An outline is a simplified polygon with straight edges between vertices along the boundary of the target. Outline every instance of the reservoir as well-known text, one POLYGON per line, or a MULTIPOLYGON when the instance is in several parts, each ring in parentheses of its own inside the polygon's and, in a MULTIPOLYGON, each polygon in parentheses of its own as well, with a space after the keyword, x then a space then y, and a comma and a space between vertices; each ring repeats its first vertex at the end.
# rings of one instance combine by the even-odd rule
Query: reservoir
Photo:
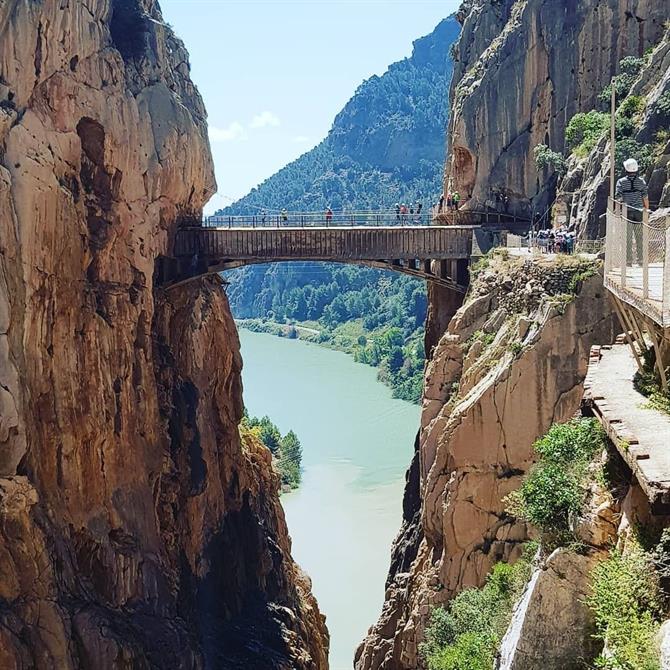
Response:
POLYGON ((412 457, 414 440, 419 423, 420 407, 391 398, 391 390, 376 380, 377 369, 354 362, 350 356, 309 343, 241 330, 240 335, 244 365, 243 376, 245 405, 252 416, 268 415, 284 433, 294 429, 303 446, 303 480, 299 490, 282 496, 295 559, 312 579, 314 592, 331 634, 330 670, 352 670, 355 649, 379 615, 382 606, 392 540, 400 527, 404 475, 412 457))

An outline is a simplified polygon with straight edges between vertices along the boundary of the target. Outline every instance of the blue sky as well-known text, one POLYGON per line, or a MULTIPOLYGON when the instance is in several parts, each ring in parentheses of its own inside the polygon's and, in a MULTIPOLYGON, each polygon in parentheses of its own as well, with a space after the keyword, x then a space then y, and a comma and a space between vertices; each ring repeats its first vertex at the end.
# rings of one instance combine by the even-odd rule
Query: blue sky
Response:
POLYGON ((249 190, 325 138, 335 116, 363 80, 374 74, 382 74, 391 63, 410 55, 412 41, 434 30, 439 21, 457 9, 461 0, 160 0, 164 16, 185 42, 191 56, 192 75, 207 105, 219 191, 208 207, 210 211, 246 194, 249 190))

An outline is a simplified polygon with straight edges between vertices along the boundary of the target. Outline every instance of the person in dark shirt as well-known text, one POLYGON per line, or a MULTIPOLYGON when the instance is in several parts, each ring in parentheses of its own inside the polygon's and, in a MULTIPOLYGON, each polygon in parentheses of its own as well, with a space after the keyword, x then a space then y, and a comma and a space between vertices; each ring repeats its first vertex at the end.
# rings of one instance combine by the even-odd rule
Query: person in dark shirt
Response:
POLYGON ((635 255, 637 263, 641 264, 643 259, 642 238, 642 231, 643 209, 649 209, 648 187, 645 181, 639 174, 639 166, 637 161, 631 158, 624 162, 625 176, 617 181, 615 195, 616 200, 624 203, 627 207, 626 217, 631 224, 632 231, 628 235, 627 245, 628 251, 628 257, 627 261, 633 257, 633 240, 635 244, 635 255))

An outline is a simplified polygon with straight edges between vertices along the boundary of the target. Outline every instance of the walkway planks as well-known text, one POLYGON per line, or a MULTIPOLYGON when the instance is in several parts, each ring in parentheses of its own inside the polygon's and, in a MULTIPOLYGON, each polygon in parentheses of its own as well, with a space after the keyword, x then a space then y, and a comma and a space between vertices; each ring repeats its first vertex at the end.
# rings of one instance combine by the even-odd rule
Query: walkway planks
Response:
POLYGON ((648 407, 648 399, 634 389, 633 379, 638 367, 627 345, 619 344, 609 347, 593 347, 588 375, 585 384, 584 402, 599 419, 622 457, 628 464, 648 497, 654 513, 663 514, 670 512, 670 416, 648 407))

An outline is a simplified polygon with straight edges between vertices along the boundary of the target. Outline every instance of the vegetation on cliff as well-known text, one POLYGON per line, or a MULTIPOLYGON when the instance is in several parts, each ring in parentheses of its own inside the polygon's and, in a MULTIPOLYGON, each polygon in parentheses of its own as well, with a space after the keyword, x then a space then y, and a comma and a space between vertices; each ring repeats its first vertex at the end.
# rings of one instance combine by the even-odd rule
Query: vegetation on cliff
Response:
POLYGON ((643 369, 635 374, 634 383, 636 390, 649 399, 649 406, 652 408, 670 415, 670 391, 663 391, 660 375, 656 366, 656 354, 654 348, 650 348, 645 352, 643 352, 643 369))
POLYGON ((534 555, 537 548, 534 543, 529 543, 525 549, 523 557, 514 564, 497 563, 488 577, 485 585, 479 589, 467 589, 455 597, 448 607, 439 607, 433 610, 426 634, 426 641, 422 646, 421 652, 428 665, 429 670, 491 670, 499 644, 510 622, 514 606, 519 599, 531 575, 534 555))
POLYGON ((565 424, 554 424, 548 433, 534 444, 534 449, 539 458, 538 462, 526 477, 521 488, 507 497, 508 509, 516 518, 528 521, 541 531, 547 543, 559 543, 569 541, 571 525, 582 510, 587 497, 589 478, 589 467, 595 456, 605 448, 605 435, 596 419, 577 419, 565 424))
MULTIPOLYGON (((651 49, 642 57, 626 57, 619 62, 619 72, 613 83, 617 96, 617 109, 615 123, 616 149, 616 162, 619 167, 625 159, 633 156, 637 158, 643 172, 647 171, 662 152, 669 138, 668 127, 670 120, 670 96, 666 93, 655 102, 652 111, 656 119, 657 130, 650 141, 639 141, 638 134, 648 104, 643 96, 631 93, 634 85, 650 61, 651 49)), ((610 107, 612 84, 604 88, 599 97, 600 108, 576 114, 568 123, 565 131, 566 155, 552 150, 546 145, 538 145, 534 151, 537 169, 555 171, 561 177, 567 172, 567 155, 571 154, 580 159, 586 159, 600 142, 610 135, 610 107)))
POLYGON ((282 487, 285 491, 297 488, 301 482, 302 474, 301 466, 302 460, 302 447, 297 435, 291 430, 283 436, 278 428, 267 416, 260 418, 250 416, 246 410, 240 426, 242 434, 250 434, 259 440, 271 451, 275 465, 280 476, 282 487))
MULTIPOLYGON (((588 667, 606 670, 660 670, 660 659, 657 638, 664 607, 661 576, 667 577, 670 558, 670 533, 634 527, 629 537, 610 553, 608 558, 597 563, 590 575, 590 593, 586 601, 595 622, 595 635, 603 643, 603 652, 588 667), (647 536, 648 547, 647 551, 642 547, 641 538, 647 536)), ((578 552, 587 553, 593 549, 579 530, 579 525, 586 517, 596 489, 603 491, 626 487, 611 460, 598 460, 597 456, 607 450, 607 440, 604 432, 597 420, 584 418, 553 426, 534 446, 539 461, 525 477, 521 488, 507 497, 508 511, 518 518, 526 520, 540 531, 542 553, 546 555, 558 547, 569 547, 578 552)))
POLYGON ((610 558, 597 565, 592 574, 592 591, 587 603, 595 617, 598 636, 607 647, 607 652, 596 658, 595 667, 610 670, 660 670, 660 659, 656 639, 660 626, 660 618, 663 608, 658 576, 652 555, 644 551, 640 545, 632 541, 624 552, 616 550, 611 553, 610 558))

